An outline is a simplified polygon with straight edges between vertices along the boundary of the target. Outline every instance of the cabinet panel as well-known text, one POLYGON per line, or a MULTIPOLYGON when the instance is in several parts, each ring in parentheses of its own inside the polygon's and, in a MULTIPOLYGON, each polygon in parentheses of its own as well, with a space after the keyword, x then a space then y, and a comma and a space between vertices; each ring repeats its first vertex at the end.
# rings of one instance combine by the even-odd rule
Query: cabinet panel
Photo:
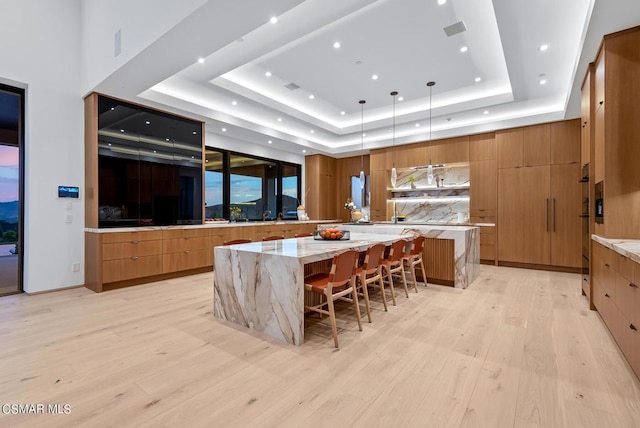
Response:
POLYGON ((481 209, 497 209, 497 166, 495 160, 480 161, 471 162, 470 167, 470 210, 481 209))
POLYGON ((135 256, 139 257, 153 255, 162 254, 162 240, 155 240, 151 241, 139 241, 117 243, 103 244, 102 249, 102 261, 128 258, 135 256))
POLYGON ((207 249, 209 245, 209 237, 199 237, 195 238, 183 237, 185 238, 169 239, 163 239, 163 252, 164 254, 180 252, 188 250, 194 250, 207 249))
POLYGON ((549 197, 550 175, 549 166, 536 166, 538 167, 499 169, 498 190, 498 249, 499 260, 503 261, 550 265, 550 221, 549 217, 550 203, 549 197))
POLYGON ((542 124, 540 125, 530 126, 523 128, 523 162, 524 166, 531 166, 550 165, 550 151, 551 129, 550 124, 542 124))
POLYGON ((371 220, 376 221, 383 221, 391 219, 387 215, 387 200, 390 196, 390 192, 386 190, 388 185, 390 185, 389 179, 390 175, 388 176, 385 171, 373 171, 370 178, 371 182, 370 189, 370 212, 371 220))
POLYGON ((162 259, 163 273, 168 273, 211 266, 212 262, 211 255, 210 257, 211 252, 207 250, 199 250, 191 251, 187 250, 182 252, 177 253, 163 254, 162 259))
MULTIPOLYGON (((435 164, 443 164, 459 162, 469 162, 469 136, 465 136, 461 137, 445 139, 434 142, 432 149, 432 162, 435 164)), ((429 163, 427 158, 425 163, 429 163)))
POLYGON ((163 271, 162 267, 163 263, 162 255, 152 255, 154 256, 134 257, 105 261, 102 264, 102 278, 104 283, 119 281, 161 274, 163 271))
POLYGON ((496 252, 496 250, 495 245, 486 245, 481 243, 480 246, 480 259, 485 260, 495 260, 496 252))
POLYGON ((590 162, 590 141, 591 119, 591 96, 592 92, 591 88, 592 84, 592 78, 591 65, 590 65, 585 77, 582 88, 581 99, 581 129, 582 133, 581 140, 581 165, 584 165, 590 162))
POLYGON ((580 166, 577 162, 572 164, 551 165, 551 265, 581 268, 582 263, 581 258, 581 222, 579 216, 581 212, 581 201, 580 166))
POLYGON ((634 281, 631 281, 627 279, 618 272, 616 279, 616 288, 615 293, 616 303, 621 312, 635 325, 640 328, 640 290, 634 281))
POLYGON ((496 142, 494 133, 473 135, 469 137, 469 159, 472 163, 474 161, 491 160, 495 160, 497 155, 496 152, 496 142))
POLYGON ((497 152, 498 168, 511 168, 523 166, 523 128, 516 128, 514 129, 496 131, 495 135, 497 152))
POLYGON ((551 153, 551 164, 559 164, 576 163, 580 162, 580 149, 581 129, 579 119, 557 122, 550 124, 550 135, 551 141, 550 145, 551 153))
POLYGON ((149 240, 158 240, 162 239, 162 230, 157 230, 155 231, 134 231, 126 232, 104 233, 103 236, 103 244, 123 242, 137 242, 149 240))

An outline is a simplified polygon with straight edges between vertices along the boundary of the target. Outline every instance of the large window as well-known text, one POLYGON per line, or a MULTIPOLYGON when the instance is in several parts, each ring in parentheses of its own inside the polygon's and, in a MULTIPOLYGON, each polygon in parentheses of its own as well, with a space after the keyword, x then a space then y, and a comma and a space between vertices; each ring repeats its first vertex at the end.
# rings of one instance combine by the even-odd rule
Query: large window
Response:
POLYGON ((301 169, 299 165, 211 148, 207 148, 205 159, 205 182, 206 218, 222 218, 241 221, 283 218, 284 219, 297 219, 296 215, 301 183, 300 177, 301 169))

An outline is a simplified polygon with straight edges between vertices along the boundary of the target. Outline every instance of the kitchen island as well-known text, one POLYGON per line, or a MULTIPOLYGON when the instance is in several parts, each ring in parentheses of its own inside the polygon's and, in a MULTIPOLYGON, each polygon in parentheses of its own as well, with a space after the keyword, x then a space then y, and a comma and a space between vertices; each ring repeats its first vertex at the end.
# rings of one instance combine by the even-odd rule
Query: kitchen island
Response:
POLYGON ((408 224, 382 222, 384 223, 360 224, 348 224, 340 225, 340 229, 363 233, 404 235, 421 234, 426 237, 424 257, 428 281, 444 285, 451 285, 457 288, 466 288, 479 276, 480 254, 480 244, 479 227, 472 226, 439 225, 414 223, 408 224))
POLYGON ((215 247, 214 294, 214 317, 226 320, 291 344, 300 345, 304 342, 304 286, 305 266, 325 260, 330 260, 335 254, 348 249, 363 251, 375 243, 389 244, 404 237, 390 233, 366 233, 352 232, 350 240, 338 241, 328 241, 316 240, 310 237, 215 247))

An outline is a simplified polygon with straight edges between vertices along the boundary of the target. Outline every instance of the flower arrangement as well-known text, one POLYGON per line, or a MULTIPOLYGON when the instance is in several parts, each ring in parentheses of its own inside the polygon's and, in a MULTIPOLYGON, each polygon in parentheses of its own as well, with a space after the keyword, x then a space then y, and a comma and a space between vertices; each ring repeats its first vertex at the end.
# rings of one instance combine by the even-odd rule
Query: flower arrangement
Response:
POLYGON ((344 205, 344 208, 347 210, 352 211, 356 209, 356 207, 351 198, 348 198, 344 205))
POLYGON ((230 206, 230 219, 233 220, 240 218, 242 214, 242 209, 238 206, 230 206))

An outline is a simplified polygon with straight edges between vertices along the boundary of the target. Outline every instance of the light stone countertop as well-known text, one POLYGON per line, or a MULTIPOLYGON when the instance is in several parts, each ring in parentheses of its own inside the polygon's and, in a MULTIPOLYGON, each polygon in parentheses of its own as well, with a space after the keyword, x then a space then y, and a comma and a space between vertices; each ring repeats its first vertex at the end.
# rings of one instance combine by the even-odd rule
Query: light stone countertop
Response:
POLYGON ((604 238, 594 234, 592 237, 593 240, 608 248, 613 250, 622 255, 640 264, 640 240, 636 239, 616 239, 604 238))
POLYGON ((191 225, 152 226, 131 227, 109 228, 84 228, 85 232, 98 233, 112 233, 121 232, 144 231, 171 230, 209 228, 220 228, 258 226, 264 226, 268 225, 277 226, 291 224, 314 224, 335 223, 341 220, 309 220, 305 221, 291 220, 286 220, 284 221, 273 221, 237 222, 231 222, 225 221, 211 222, 203 224, 191 225))

